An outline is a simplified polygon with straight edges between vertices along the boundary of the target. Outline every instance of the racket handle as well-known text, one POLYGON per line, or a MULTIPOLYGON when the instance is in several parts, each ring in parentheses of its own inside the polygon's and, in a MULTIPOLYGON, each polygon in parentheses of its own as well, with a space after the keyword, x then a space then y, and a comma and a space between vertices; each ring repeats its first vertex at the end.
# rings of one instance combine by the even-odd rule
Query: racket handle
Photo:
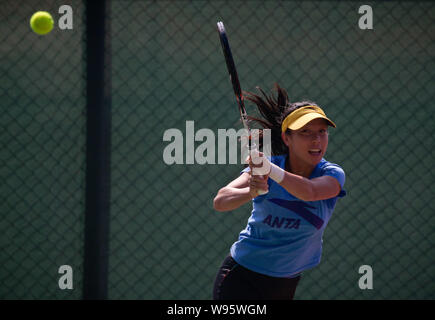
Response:
MULTIPOLYGON (((259 154, 258 150, 256 148, 255 144, 251 146, 251 148, 250 153, 252 158, 258 158, 259 154)), ((253 168, 252 174, 255 175, 263 175, 264 173, 262 169, 260 168, 253 168), (261 172, 256 172, 257 170, 261 172)), ((258 194, 261 195, 267 194, 268 192, 268 190, 258 190, 258 194)))
POLYGON ((267 194, 268 192, 268 190, 258 190, 258 194, 261 195, 267 194))

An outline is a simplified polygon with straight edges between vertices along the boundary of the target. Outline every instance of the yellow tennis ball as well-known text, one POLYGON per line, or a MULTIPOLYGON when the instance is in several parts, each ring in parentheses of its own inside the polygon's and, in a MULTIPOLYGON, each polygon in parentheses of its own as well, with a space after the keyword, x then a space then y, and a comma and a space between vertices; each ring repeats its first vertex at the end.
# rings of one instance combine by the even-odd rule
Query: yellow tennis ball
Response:
POLYGON ((30 21, 30 25, 33 31, 38 34, 40 35, 44 35, 50 32, 53 28, 54 22, 52 16, 47 12, 43 11, 39 11, 35 13, 31 17, 30 21))

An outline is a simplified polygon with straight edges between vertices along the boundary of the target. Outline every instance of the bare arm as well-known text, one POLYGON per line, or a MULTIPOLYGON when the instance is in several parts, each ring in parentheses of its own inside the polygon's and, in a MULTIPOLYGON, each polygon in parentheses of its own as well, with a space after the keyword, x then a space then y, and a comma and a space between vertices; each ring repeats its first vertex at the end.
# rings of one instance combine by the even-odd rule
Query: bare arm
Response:
POLYGON ((217 211, 228 211, 236 209, 249 201, 258 195, 258 190, 267 190, 267 177, 264 178, 260 176, 252 176, 248 173, 244 172, 244 173, 224 187, 219 190, 213 202, 214 208, 217 211))
POLYGON ((284 178, 279 184, 283 187, 290 193, 296 197, 304 201, 314 201, 327 199, 332 198, 338 195, 341 189, 340 185, 337 179, 330 176, 324 176, 312 179, 308 179, 304 177, 290 173, 291 172, 285 172, 284 178))
POLYGON ((249 163, 250 167, 261 167, 264 169, 269 170, 269 176, 290 193, 296 197, 304 201, 314 201, 323 200, 335 197, 339 194, 341 187, 337 179, 330 176, 323 176, 313 179, 309 179, 286 171, 273 164, 260 153, 260 157, 263 158, 261 164, 254 164, 251 158, 249 158, 249 163))

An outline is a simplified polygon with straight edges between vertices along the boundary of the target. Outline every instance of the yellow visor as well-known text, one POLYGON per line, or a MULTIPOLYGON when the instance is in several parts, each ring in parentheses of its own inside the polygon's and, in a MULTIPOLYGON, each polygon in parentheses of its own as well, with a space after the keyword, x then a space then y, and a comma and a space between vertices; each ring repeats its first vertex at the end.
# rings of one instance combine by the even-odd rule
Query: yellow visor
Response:
POLYGON ((298 130, 304 126, 311 121, 318 118, 325 119, 329 125, 335 128, 337 126, 329 119, 321 108, 317 106, 309 105, 310 106, 305 106, 297 109, 288 115, 284 120, 282 124, 282 132, 284 132, 288 129, 294 130, 298 130))

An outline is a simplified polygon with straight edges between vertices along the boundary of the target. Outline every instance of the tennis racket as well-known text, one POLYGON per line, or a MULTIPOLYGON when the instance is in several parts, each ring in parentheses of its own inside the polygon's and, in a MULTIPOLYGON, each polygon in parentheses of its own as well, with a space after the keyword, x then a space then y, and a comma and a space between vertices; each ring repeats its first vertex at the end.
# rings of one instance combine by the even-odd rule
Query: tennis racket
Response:
MULTIPOLYGON (((241 119, 244 127, 248 134, 248 146, 249 154, 252 156, 259 153, 256 146, 251 139, 251 133, 250 128, 248 122, 248 118, 246 110, 244 103, 244 98, 242 94, 241 88, 237 72, 227 36, 225 28, 223 22, 219 21, 217 24, 220 40, 226 63, 230 78, 237 101, 241 119)), ((265 190, 260 190, 257 192, 261 195, 269 192, 265 190)))

